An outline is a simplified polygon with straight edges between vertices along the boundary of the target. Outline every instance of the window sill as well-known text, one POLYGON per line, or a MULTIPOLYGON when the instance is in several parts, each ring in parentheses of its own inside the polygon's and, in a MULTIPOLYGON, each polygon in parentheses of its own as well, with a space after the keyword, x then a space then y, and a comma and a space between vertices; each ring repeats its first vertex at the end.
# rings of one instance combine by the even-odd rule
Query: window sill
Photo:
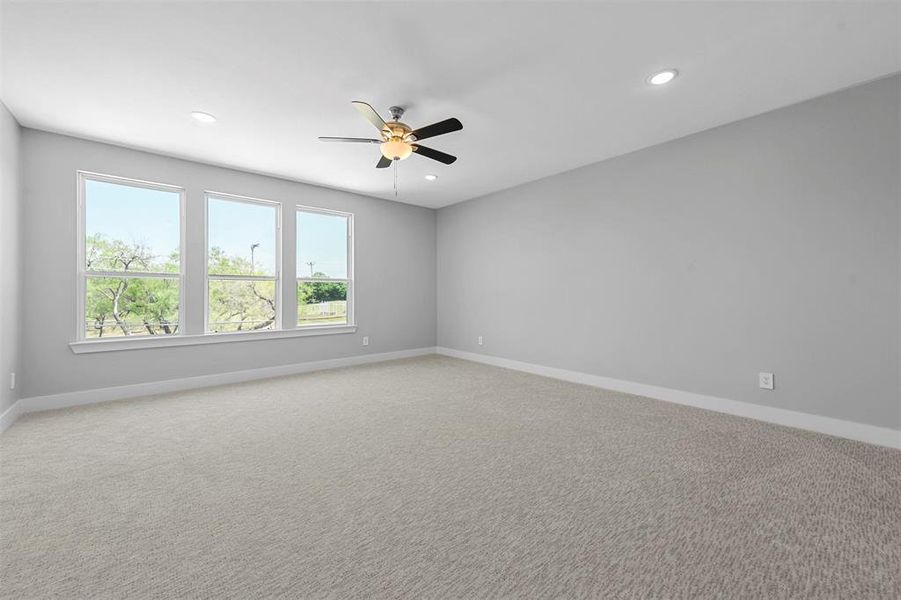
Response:
POLYGON ((75 342, 71 342, 69 346, 73 353, 77 354, 168 347, 240 342, 354 333, 358 328, 354 325, 334 325, 332 326, 316 326, 285 330, 277 330, 250 332, 236 332, 190 335, 154 336, 127 338, 94 339, 75 342))

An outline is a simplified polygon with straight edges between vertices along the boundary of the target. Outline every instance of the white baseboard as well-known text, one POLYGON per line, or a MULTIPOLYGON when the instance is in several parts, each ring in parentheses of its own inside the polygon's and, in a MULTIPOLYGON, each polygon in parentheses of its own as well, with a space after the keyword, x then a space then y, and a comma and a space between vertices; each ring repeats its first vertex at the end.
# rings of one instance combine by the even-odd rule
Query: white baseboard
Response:
POLYGON ((16 401, 0 415, 0 432, 5 430, 14 423, 21 413, 22 406, 20 401, 16 401))
POLYGON ((901 449, 901 431, 892 429, 761 405, 611 378, 486 355, 461 351, 444 347, 437 347, 439 354, 591 386, 705 409, 791 427, 803 429, 878 445, 901 449))
POLYGON ((336 368, 432 354, 436 354, 436 348, 432 347, 421 348, 283 365, 223 373, 87 390, 26 398, 21 398, 0 416, 0 432, 9 427, 22 414, 68 407, 187 390, 225 384, 229 384, 336 368))

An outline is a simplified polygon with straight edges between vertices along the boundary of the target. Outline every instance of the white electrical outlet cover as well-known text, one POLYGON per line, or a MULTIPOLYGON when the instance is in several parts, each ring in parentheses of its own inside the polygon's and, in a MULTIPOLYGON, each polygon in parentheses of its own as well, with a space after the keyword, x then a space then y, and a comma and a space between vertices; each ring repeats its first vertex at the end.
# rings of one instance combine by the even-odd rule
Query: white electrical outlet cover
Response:
POLYGON ((774 390, 774 377, 773 373, 761 372, 759 374, 759 387, 763 389, 774 390))

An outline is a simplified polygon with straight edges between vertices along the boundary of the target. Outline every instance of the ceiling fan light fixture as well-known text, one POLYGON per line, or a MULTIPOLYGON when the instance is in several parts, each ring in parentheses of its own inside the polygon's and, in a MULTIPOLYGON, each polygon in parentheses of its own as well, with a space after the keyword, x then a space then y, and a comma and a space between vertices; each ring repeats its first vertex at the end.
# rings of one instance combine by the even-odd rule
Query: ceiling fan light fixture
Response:
POLYGON ((390 160, 402 160, 407 158, 412 154, 413 150, 411 145, 400 138, 394 137, 380 144, 380 149, 384 157, 390 160))

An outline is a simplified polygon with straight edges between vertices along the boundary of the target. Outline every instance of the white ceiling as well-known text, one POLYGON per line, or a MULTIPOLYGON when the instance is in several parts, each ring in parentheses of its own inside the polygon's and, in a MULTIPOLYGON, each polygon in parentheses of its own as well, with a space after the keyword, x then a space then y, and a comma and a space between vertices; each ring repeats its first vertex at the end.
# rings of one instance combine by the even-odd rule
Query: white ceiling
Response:
POLYGON ((353 109, 350 100, 368 100, 386 117, 392 103, 408 107, 404 120, 415 127, 456 115, 465 130, 429 140, 426 145, 460 156, 451 167, 415 155, 399 164, 400 201, 432 207, 440 207, 787 105, 901 70, 899 3, 839 2, 485 3, 443 2, 362 3, 160 2, 5 2, 2 23, 3 100, 24 126, 55 131, 387 198, 394 199, 392 171, 373 168, 380 154, 375 145, 319 143, 317 135, 370 137, 376 130, 353 109), (649 73, 675 66, 682 74, 673 84, 657 88, 644 83, 649 73), (200 125, 189 117, 191 110, 207 111, 220 118, 214 125, 200 125), (427 172, 440 175, 437 183, 423 180, 427 172))

